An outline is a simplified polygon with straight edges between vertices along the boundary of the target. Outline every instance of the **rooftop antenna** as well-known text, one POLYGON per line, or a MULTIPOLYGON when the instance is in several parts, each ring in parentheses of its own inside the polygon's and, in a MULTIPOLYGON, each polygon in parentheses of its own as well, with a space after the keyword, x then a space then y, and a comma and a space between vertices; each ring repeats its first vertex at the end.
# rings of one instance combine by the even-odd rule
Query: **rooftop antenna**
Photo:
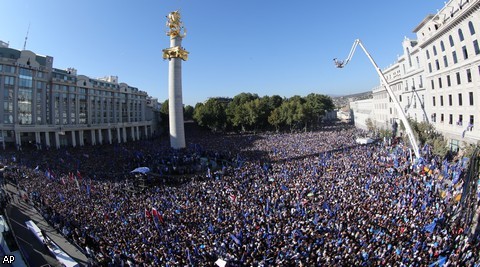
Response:
POLYGON ((26 49, 26 45, 28 37, 30 25, 30 22, 29 24, 25 38, 23 49, 24 51, 26 49))

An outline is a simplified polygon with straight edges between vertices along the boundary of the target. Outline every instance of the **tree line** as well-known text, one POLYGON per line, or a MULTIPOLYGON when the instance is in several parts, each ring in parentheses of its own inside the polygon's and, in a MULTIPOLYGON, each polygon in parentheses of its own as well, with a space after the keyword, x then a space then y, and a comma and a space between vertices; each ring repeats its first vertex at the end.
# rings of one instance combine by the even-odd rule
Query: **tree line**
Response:
MULTIPOLYGON (((283 131, 308 130, 313 130, 317 129, 321 126, 323 119, 327 112, 334 110, 335 106, 331 97, 326 95, 312 93, 304 97, 296 95, 289 98, 283 98, 278 95, 260 97, 256 94, 248 93, 240 93, 231 99, 219 98, 211 98, 203 103, 197 103, 194 108, 191 106, 184 107, 184 116, 186 120, 192 119, 201 126, 208 128, 213 131, 235 131, 239 132, 252 131, 266 131, 270 130, 283 131)), ((161 113, 162 121, 168 125, 168 99, 162 104, 161 113)))

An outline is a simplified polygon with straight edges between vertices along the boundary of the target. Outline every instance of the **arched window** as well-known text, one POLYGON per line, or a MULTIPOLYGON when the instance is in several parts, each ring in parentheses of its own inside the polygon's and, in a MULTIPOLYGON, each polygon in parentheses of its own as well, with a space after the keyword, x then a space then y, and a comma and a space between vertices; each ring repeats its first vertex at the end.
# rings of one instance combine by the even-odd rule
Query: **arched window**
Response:
POLYGON ((458 29, 458 33, 460 41, 463 41, 464 40, 464 36, 462 30, 460 29, 458 29))
POLYGON ((475 31, 473 23, 470 21, 468 24, 471 35, 475 34, 475 31))
POLYGON ((437 54, 436 46, 434 44, 433 49, 433 53, 435 57, 437 54))
POLYGON ((444 52, 445 50, 444 42, 442 40, 440 43, 441 51, 444 52))
POLYGON ((426 50, 426 55, 427 59, 430 59, 430 55, 428 50, 426 50))

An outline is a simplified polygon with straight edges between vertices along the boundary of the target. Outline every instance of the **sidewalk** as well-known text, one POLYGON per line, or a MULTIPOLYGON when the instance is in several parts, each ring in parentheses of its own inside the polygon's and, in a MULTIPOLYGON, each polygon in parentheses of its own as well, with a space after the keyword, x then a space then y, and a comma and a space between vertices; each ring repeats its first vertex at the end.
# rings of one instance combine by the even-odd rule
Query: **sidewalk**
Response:
MULTIPOLYGON (((28 229, 25 224, 25 221, 31 220, 54 242, 66 253, 76 261, 81 266, 88 266, 88 259, 76 246, 72 244, 51 226, 47 222, 35 208, 18 197, 18 193, 16 187, 9 182, 5 188, 5 192, 12 194, 13 197, 8 208, 7 208, 10 221, 14 224, 22 224, 23 228, 18 231, 18 225, 15 234, 18 239, 27 240, 32 238, 43 247, 44 251, 47 251, 39 241, 35 239, 34 235, 28 229)), ((61 266, 61 264, 57 261, 47 252, 47 255, 44 255, 47 262, 53 266, 61 266)), ((35 242, 30 242, 31 246, 33 246, 35 242)), ((34 250, 38 252, 38 248, 34 250)), ((41 249, 40 252, 44 253, 41 249)), ((30 266, 36 266, 35 264, 30 266)))

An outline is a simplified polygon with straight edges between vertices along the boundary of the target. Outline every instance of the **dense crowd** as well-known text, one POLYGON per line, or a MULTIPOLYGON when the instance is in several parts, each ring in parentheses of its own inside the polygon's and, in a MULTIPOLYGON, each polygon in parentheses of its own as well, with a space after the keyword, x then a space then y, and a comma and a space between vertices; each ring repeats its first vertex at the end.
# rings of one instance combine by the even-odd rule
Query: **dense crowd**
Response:
POLYGON ((479 240, 473 238, 471 226, 460 223, 457 212, 468 162, 460 157, 445 161, 424 150, 422 159, 412 160, 408 148, 399 143, 391 144, 383 142, 360 146, 354 141, 363 132, 347 127, 333 127, 324 131, 288 134, 218 135, 192 137, 187 148, 180 151, 170 150, 166 141, 139 141, 134 143, 47 152, 47 157, 41 161, 32 153, 15 154, 18 170, 9 174, 29 201, 41 211, 45 218, 67 237, 82 247, 97 264, 108 266, 126 265, 135 266, 213 266, 215 262, 232 266, 425 266, 432 264, 455 266, 480 266, 479 240), (133 177, 130 171, 139 166, 147 166, 161 177, 178 176, 189 177, 188 182, 174 186, 158 183, 140 191, 131 189, 133 177))

